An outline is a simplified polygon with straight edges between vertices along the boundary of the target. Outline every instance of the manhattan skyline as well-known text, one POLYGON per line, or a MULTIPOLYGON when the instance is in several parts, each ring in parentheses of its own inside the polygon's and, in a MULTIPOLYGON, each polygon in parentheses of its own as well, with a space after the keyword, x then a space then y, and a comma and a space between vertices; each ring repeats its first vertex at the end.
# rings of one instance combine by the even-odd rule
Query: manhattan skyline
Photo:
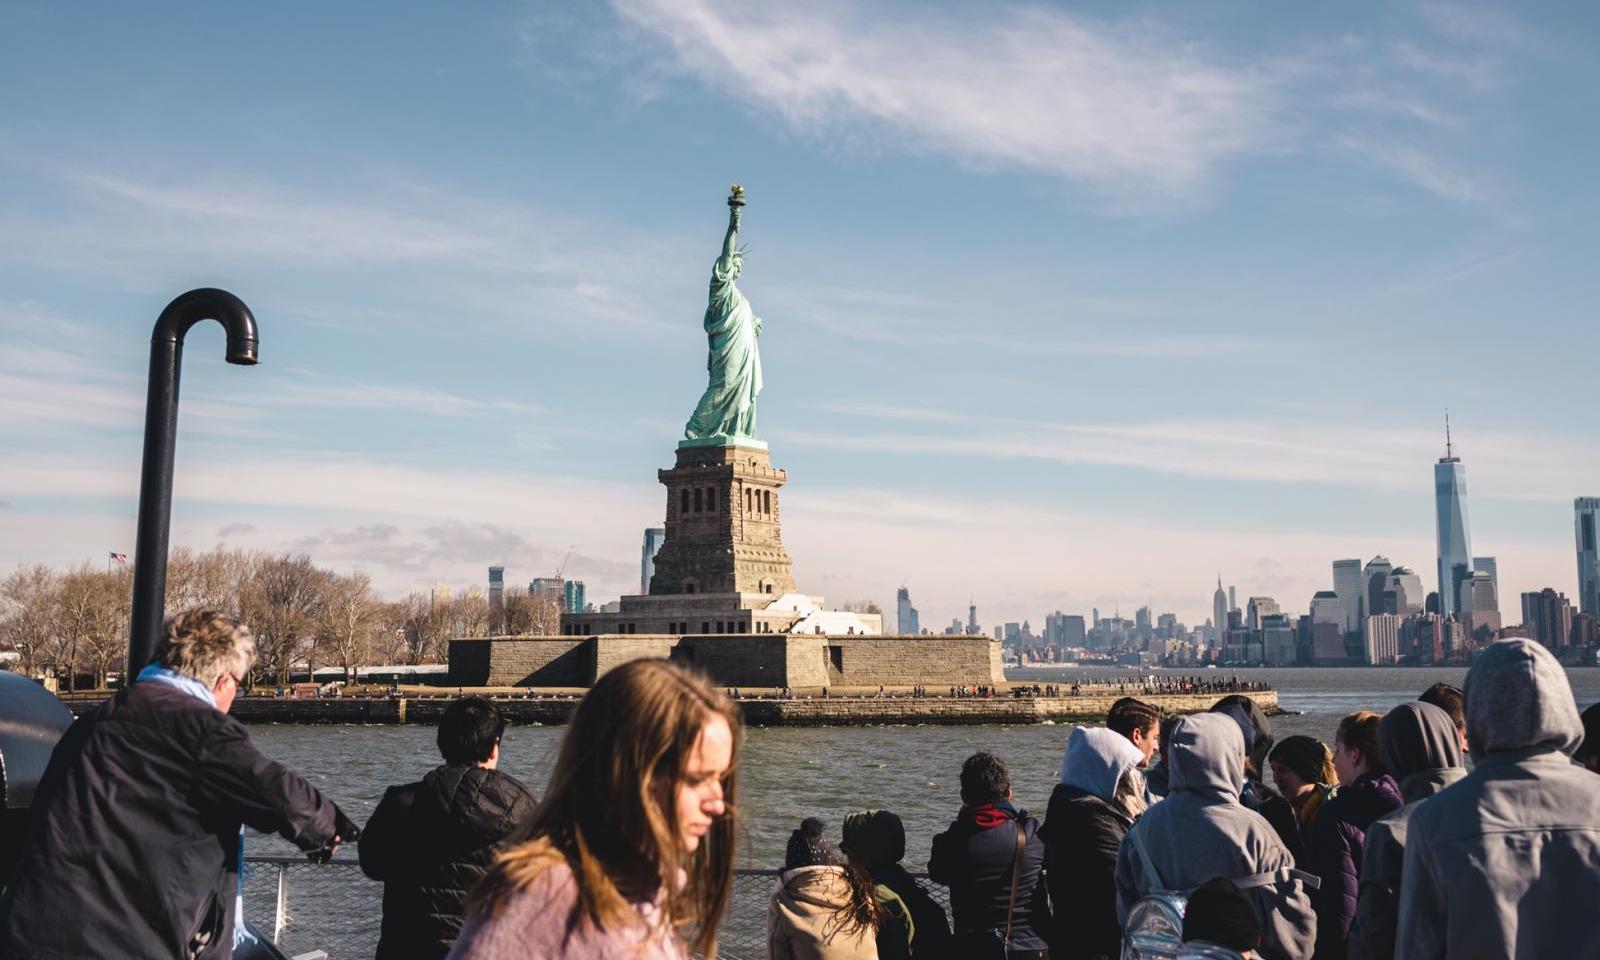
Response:
POLYGON ((195 285, 226 286, 254 306, 263 331, 261 368, 224 369, 213 330, 196 330, 186 367, 172 542, 304 552, 338 570, 364 569, 387 594, 482 583, 487 565, 547 577, 575 544, 568 570, 598 602, 636 589, 641 530, 662 523, 661 469, 695 400, 708 247, 728 182, 749 189, 747 291, 767 322, 761 432, 786 470, 785 536, 802 590, 892 608, 895 588, 908 585, 929 628, 962 618, 973 596, 984 624, 1144 605, 1202 624, 1215 577, 1303 612, 1336 558, 1384 555, 1421 573, 1435 569, 1432 463, 1443 454, 1443 409, 1471 478, 1472 549, 1498 558, 1501 602, 1549 586, 1577 598, 1572 499, 1600 493, 1600 442, 1592 437, 1582 391, 1595 351, 1593 129, 1597 12, 1410 4, 1380 11, 1020 5, 926 9, 914 38, 895 29, 911 8, 620 2, 580 13, 534 4, 465 11, 387 10, 360 4, 315 14, 177 6, 161 20, 117 6, 0 7, 0 89, 7 89, 0 246, 0 564, 73 564, 131 550, 148 328, 167 299, 195 285), (178 55, 224 46, 237 58, 225 66, 178 55))

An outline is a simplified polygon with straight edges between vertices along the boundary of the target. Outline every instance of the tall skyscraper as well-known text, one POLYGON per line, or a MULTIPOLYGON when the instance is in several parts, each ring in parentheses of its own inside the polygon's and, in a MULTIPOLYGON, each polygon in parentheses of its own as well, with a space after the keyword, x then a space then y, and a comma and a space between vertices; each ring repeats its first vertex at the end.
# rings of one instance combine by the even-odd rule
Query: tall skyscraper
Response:
POLYGON ((1385 609, 1377 612, 1395 613, 1403 617, 1423 612, 1426 598, 1426 592, 1418 575, 1410 569, 1402 566, 1396 568, 1391 572, 1385 592, 1385 609))
POLYGON ((1393 568, 1392 563, 1385 557, 1378 555, 1366 564, 1362 572, 1362 588, 1360 616, 1364 617, 1385 612, 1384 594, 1388 586, 1388 580, 1393 568))
POLYGON ((1230 612, 1240 610, 1236 601, 1236 586, 1230 585, 1228 588, 1228 608, 1230 612))
POLYGON ((504 609, 504 566, 489 566, 488 571, 488 604, 491 611, 504 609))
POLYGON ((564 580, 562 591, 563 603, 563 612, 570 613, 582 613, 585 608, 585 586, 583 580, 564 580))
POLYGON ((1576 553, 1578 568, 1578 590, 1579 611, 1600 617, 1600 552, 1596 528, 1600 523, 1600 497, 1579 497, 1574 500, 1576 553))
POLYGON ((644 529, 641 560, 641 582, 640 593, 648 595, 650 591, 650 584, 655 568, 655 557, 665 539, 666 532, 665 528, 657 527, 644 529))
POLYGON ((1357 559, 1345 559, 1333 561, 1333 582, 1334 590, 1343 608, 1342 624, 1341 629, 1346 634, 1358 629, 1362 592, 1361 561, 1357 559))
POLYGON ((919 615, 917 610, 911 603, 908 589, 902 585, 897 592, 897 630, 900 635, 915 635, 920 633, 919 615))
POLYGON ((1247 613, 1247 626, 1252 633, 1259 633, 1262 629, 1262 624, 1265 617, 1280 614, 1279 605, 1275 599, 1270 597, 1251 597, 1248 602, 1247 613))
POLYGON ((1444 615, 1464 619, 1471 599, 1464 595, 1462 581, 1471 579, 1473 573, 1469 523, 1466 499, 1467 493, 1464 464, 1454 454, 1446 419, 1447 438, 1446 455, 1435 464, 1434 471, 1436 500, 1437 566, 1441 611, 1444 615))
POLYGON ((1523 625, 1528 628, 1531 638, 1558 654, 1569 644, 1572 631, 1573 609, 1566 597, 1552 588, 1546 588, 1536 593, 1522 593, 1521 598, 1523 625))
POLYGON ((1401 618, 1393 614, 1375 614, 1367 617, 1364 626, 1365 655, 1367 664, 1394 664, 1399 657, 1399 634, 1401 618))
POLYGON ((978 622, 975 602, 969 601, 969 614, 966 631, 970 635, 977 635, 982 632, 978 622))
POLYGON ((1472 638, 1480 643, 1492 640, 1502 627, 1502 621, 1499 609, 1497 592, 1493 581, 1486 572, 1475 571, 1462 580, 1463 618, 1466 622, 1472 638))
POLYGON ((1228 626, 1228 598, 1222 587, 1219 573, 1216 591, 1213 596, 1213 621, 1214 627, 1212 641, 1212 646, 1219 647, 1225 643, 1228 626))
POLYGON ((1475 572, 1481 572, 1487 574, 1494 588, 1497 599, 1499 594, 1497 562, 1495 557, 1489 556, 1473 557, 1472 565, 1475 572))

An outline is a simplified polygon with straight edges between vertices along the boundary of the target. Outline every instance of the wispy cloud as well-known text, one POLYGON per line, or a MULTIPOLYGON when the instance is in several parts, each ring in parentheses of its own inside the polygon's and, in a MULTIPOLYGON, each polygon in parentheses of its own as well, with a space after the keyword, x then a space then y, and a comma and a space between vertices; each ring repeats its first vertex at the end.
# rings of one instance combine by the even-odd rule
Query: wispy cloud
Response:
MULTIPOLYGON (((1428 428, 1331 421, 1323 417, 1178 418, 1127 423, 1047 421, 983 416, 934 408, 875 404, 823 403, 812 407, 820 412, 862 420, 905 424, 908 428, 890 431, 789 431, 783 441, 825 448, 935 456, 976 456, 1143 469, 1158 473, 1279 484, 1326 484, 1393 492, 1415 488, 1414 474, 1395 470, 1396 463, 1424 463, 1437 452, 1442 438, 1428 428)), ((1600 449, 1577 438, 1534 434, 1524 430, 1479 429, 1472 438, 1471 468, 1477 494, 1498 499, 1563 502, 1600 470, 1600 449), (1525 464, 1549 461, 1540 451, 1565 450, 1562 464, 1532 475, 1525 464)))
POLYGON ((764 111, 772 111, 793 129, 816 134, 864 123, 968 160, 1064 176, 1121 192, 1187 193, 1209 177, 1224 159, 1264 147, 1274 136, 1271 119, 1277 107, 1272 76, 1232 66, 1194 43, 1164 36, 1149 24, 1109 24, 1036 6, 970 6, 951 14, 924 5, 888 11, 827 2, 803 5, 752 1, 721 9, 704 0, 613 0, 620 15, 667 46, 671 66, 764 111))
POLYGON ((1501 200, 1496 189, 1481 176, 1466 171, 1415 146, 1391 141, 1382 141, 1362 136, 1350 135, 1340 139, 1337 144, 1346 154, 1376 168, 1386 171, 1440 199, 1474 206, 1499 207, 1501 200))

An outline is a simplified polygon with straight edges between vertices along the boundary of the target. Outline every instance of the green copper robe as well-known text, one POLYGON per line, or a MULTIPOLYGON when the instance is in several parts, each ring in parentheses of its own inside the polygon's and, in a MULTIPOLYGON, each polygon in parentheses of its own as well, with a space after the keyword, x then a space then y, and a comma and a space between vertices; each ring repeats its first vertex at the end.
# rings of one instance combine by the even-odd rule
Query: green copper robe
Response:
POLYGON ((684 440, 716 443, 755 438, 756 399, 764 384, 757 341, 763 326, 734 282, 742 270, 742 255, 732 247, 738 223, 736 217, 729 230, 723 253, 714 264, 703 326, 708 338, 708 384, 685 428, 684 440))

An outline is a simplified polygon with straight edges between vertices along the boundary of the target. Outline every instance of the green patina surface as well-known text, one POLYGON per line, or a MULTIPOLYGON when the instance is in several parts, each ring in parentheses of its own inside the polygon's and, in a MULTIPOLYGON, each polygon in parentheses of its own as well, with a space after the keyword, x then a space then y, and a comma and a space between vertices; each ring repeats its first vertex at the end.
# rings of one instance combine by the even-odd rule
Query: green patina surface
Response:
POLYGON ((730 218, 722 250, 713 267, 703 324, 708 340, 708 384, 686 426, 681 447, 739 445, 766 448, 756 437, 756 401, 763 385, 758 343, 763 324, 735 283, 742 271, 743 253, 735 246, 744 202, 742 187, 735 186, 728 200, 730 218))

